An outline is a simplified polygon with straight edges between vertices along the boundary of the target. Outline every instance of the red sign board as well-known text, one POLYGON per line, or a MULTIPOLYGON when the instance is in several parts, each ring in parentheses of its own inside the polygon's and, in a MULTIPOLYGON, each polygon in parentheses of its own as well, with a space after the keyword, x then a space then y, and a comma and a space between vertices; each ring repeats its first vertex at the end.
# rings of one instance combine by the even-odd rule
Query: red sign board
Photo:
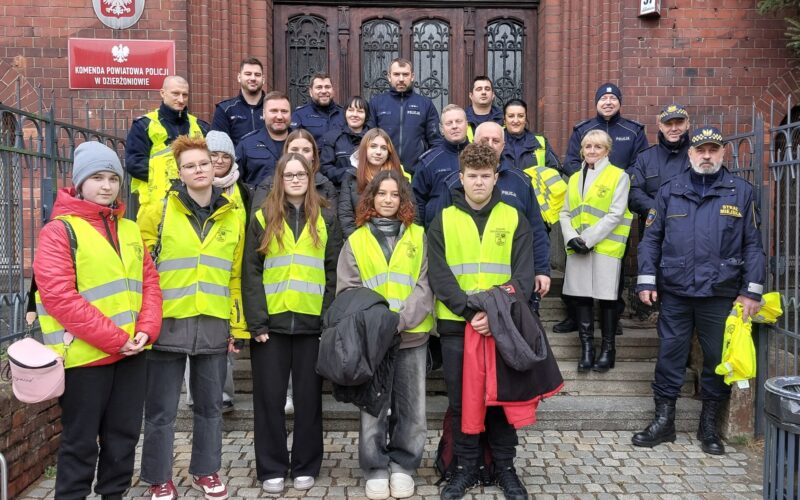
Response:
POLYGON ((164 78, 175 74, 175 43, 170 41, 70 38, 68 42, 69 64, 69 89, 153 90, 161 89, 164 78))

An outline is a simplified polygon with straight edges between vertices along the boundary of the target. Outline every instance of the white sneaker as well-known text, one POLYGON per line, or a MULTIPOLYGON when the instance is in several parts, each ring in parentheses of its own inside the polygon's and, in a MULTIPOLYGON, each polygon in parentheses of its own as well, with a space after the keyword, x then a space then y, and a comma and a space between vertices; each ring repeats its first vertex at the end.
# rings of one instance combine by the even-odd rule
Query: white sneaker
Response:
POLYGON ((398 499, 411 497, 414 493, 415 487, 414 479, 409 475, 404 473, 392 473, 390 479, 390 488, 391 496, 398 499))
POLYGON ((312 488, 315 482, 315 478, 311 476, 299 476, 294 478, 293 485, 294 489, 299 490, 307 490, 312 488))
POLYGON ((291 395, 288 395, 286 399, 285 406, 284 411, 285 409, 285 414, 293 414, 294 412, 293 400, 291 395))
POLYGON ((389 498, 390 494, 389 479, 371 479, 366 482, 365 492, 368 499, 375 500, 383 500, 389 498))
POLYGON ((272 479, 268 479, 263 481, 262 488, 265 492, 270 493, 282 493, 284 490, 284 478, 274 478, 272 479))

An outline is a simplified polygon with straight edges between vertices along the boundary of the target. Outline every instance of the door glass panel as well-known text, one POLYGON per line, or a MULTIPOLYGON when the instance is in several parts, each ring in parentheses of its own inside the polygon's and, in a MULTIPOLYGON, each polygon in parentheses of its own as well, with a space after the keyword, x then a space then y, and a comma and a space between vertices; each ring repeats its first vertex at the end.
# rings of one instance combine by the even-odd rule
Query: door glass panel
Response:
POLYGON ((413 61, 416 80, 414 86, 419 93, 431 99, 439 111, 449 102, 449 76, 450 58, 449 49, 450 27, 446 22, 434 19, 419 21, 413 25, 413 61))
POLYGON ((288 91, 292 106, 298 106, 308 102, 308 90, 311 76, 318 72, 326 72, 328 63, 328 29, 324 18, 311 15, 301 15, 289 18, 287 35, 288 55, 288 91))
POLYGON ((491 22, 487 28, 487 75, 493 82, 496 104, 501 107, 507 101, 514 98, 522 98, 523 78, 523 54, 524 32, 523 25, 513 20, 505 19, 491 22))
POLYGON ((387 78, 387 73, 390 62, 400 56, 400 28, 398 23, 385 19, 374 19, 363 24, 361 34, 362 96, 368 99, 389 89, 389 82, 387 78))

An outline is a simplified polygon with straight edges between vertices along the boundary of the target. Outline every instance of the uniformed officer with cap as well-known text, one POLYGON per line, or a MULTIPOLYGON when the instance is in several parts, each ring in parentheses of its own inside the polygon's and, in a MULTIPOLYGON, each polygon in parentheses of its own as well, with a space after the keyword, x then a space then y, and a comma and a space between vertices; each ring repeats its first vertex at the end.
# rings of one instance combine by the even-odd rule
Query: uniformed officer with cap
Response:
POLYGON ((639 215, 639 234, 642 235, 647 214, 655 205, 655 197, 659 188, 663 183, 684 172, 689 168, 688 150, 690 145, 689 137, 690 121, 688 112, 682 105, 673 103, 664 106, 658 116, 658 142, 639 153, 633 165, 629 170, 631 181, 629 197, 629 209, 639 215))
POLYGON ((745 180, 732 174, 723 166, 724 150, 723 137, 716 127, 701 127, 691 133, 688 153, 691 168, 664 184, 657 193, 654 207, 647 213, 645 235, 638 248, 638 268, 637 291, 642 302, 649 306, 658 299, 661 305, 658 328, 660 342, 653 386, 655 402, 655 417, 645 430, 634 435, 632 441, 635 446, 650 447, 675 440, 675 405, 683 383, 693 330, 697 330, 703 353, 701 384, 702 409, 697 436, 705 453, 723 455, 725 450, 716 428, 719 411, 731 390, 714 370, 721 357, 725 322, 734 302, 742 303, 745 317, 751 316, 759 310, 765 275, 765 256, 758 227, 758 217, 753 186, 745 180))

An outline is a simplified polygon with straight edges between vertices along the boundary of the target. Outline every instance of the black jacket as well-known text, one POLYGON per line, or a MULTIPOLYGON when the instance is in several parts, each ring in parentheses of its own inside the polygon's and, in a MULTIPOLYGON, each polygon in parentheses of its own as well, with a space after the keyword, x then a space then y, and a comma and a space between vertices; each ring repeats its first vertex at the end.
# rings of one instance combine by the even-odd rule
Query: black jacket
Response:
MULTIPOLYGON (((450 310, 469 321, 478 312, 467 305, 468 296, 460 287, 446 260, 444 236, 441 211, 433 220, 427 232, 429 248, 429 266, 428 273, 431 286, 437 299, 442 301, 450 310)), ((512 240, 511 265, 511 279, 519 283, 518 294, 528 301, 532 295, 535 276, 532 248, 534 243, 531 229, 524 216, 520 213, 517 227, 512 240)), ((495 186, 490 202, 478 211, 473 210, 466 201, 463 188, 451 191, 453 206, 469 214, 475 222, 479 232, 482 235, 492 210, 501 200, 501 194, 495 186)), ((463 321, 437 320, 437 330, 442 335, 463 335, 465 326, 463 321)))
POLYGON ((356 222, 356 211, 360 197, 357 187, 356 169, 351 166, 344 174, 339 193, 338 208, 338 215, 345 240, 357 229, 356 222))
POLYGON ((689 169, 688 151, 690 144, 688 133, 684 134, 677 143, 669 143, 659 130, 658 137, 658 143, 640 152, 633 165, 628 170, 631 180, 628 204, 631 211, 639 215, 641 226, 646 218, 648 211, 656 205, 655 197, 661 185, 689 169))
POLYGON ((334 383, 334 396, 338 401, 352 402, 369 413, 377 417, 391 393, 391 383, 393 376, 394 357, 400 343, 400 336, 396 334, 400 315, 389 310, 388 303, 381 295, 367 288, 353 288, 339 294, 325 314, 317 364, 317 373, 334 383))
MULTIPOLYGON (((242 272, 242 289, 244 313, 252 337, 271 332, 286 334, 319 334, 321 327, 321 316, 289 312, 269 315, 262 279, 264 259, 264 255, 257 251, 264 234, 264 230, 256 218, 251 217, 246 236, 242 272)), ((328 238, 325 250, 325 266, 326 282, 322 310, 323 315, 334 296, 336 284, 336 268, 342 244, 341 230, 334 214, 329 209, 323 209, 322 214, 326 227, 328 238)), ((286 221, 293 232, 283 237, 299 237, 305 225, 305 214, 302 207, 298 209, 288 203, 286 221)))
MULTIPOLYGON (((319 172, 315 173, 315 186, 318 194, 328 202, 328 207, 334 214, 337 208, 338 192, 336 188, 328 178, 319 172)), ((272 189, 274 176, 270 175, 255 187, 253 190, 251 206, 255 209, 260 208, 272 189)))
POLYGON ((265 94, 263 91, 259 100, 255 105, 250 105, 244 98, 241 92, 235 97, 219 102, 216 106, 212 122, 212 130, 222 131, 229 135, 235 147, 243 137, 264 127, 263 108, 265 94))
POLYGON ((342 184, 346 172, 352 165, 350 161, 351 156, 359 146, 362 139, 367 130, 366 125, 359 133, 353 132, 348 126, 341 129, 335 129, 330 131, 324 135, 319 145, 320 165, 320 171, 338 187, 342 184))

